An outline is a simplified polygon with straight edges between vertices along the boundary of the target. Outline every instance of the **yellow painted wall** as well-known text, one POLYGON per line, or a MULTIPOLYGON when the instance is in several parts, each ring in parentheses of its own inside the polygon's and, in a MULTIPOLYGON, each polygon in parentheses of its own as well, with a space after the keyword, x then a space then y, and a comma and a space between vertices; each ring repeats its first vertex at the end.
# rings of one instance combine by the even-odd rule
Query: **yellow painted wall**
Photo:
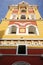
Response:
POLYGON ((36 17, 36 19, 40 19, 41 17, 41 16, 38 10, 38 7, 35 7, 34 10, 36 17))
MULTIPOLYGON (((11 34, 5 35, 5 32, 9 25, 9 21, 6 19, 9 19, 11 15, 14 8, 10 9, 9 9, 7 14, 6 14, 5 18, 8 18, 1 21, 3 22, 0 24, 0 38, 43 38, 43 20, 36 21, 39 33, 39 35, 12 35, 14 34, 10 35, 11 34)), ((41 17, 38 11, 37 6, 35 11, 35 7, 34 6, 34 11, 37 19, 39 19, 41 17)), ((28 18, 28 13, 29 15, 28 11, 26 15, 28 18)), ((20 14, 20 12, 18 12, 18 17, 20 14)))

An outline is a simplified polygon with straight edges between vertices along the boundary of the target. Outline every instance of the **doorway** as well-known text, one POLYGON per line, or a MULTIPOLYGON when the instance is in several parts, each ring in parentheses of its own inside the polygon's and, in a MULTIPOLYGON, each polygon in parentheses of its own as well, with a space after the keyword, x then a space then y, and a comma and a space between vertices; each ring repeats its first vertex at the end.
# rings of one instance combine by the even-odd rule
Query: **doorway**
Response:
POLYGON ((17 54, 20 55, 26 55, 27 53, 27 46, 25 45, 18 45, 17 48, 17 54))

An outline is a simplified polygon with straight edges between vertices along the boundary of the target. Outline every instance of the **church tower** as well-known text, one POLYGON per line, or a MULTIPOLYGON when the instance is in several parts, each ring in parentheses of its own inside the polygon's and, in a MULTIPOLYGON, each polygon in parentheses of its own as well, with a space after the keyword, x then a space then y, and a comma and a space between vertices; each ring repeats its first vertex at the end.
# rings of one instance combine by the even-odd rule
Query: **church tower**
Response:
MULTIPOLYGON (((10 57, 9 58, 9 64, 8 63, 6 59, 7 58, 5 57, 5 59, 1 59, 2 61, 0 62, 3 62, 3 60, 5 65, 16 65, 15 64, 16 59, 18 62, 21 61, 21 64, 24 60, 24 62, 28 62, 27 65, 36 65, 34 64, 39 65, 43 65, 43 63, 41 64, 42 61, 38 58, 43 57, 43 20, 38 10, 38 6, 36 5, 31 5, 26 2, 22 1, 24 2, 22 2, 17 5, 9 5, 8 7, 8 11, 5 17, 6 18, 3 18, 0 24, 0 56, 8 56, 12 55, 10 56, 14 56, 15 57, 11 57, 11 59, 14 59, 10 61, 10 57), (35 64, 34 62, 35 59, 35 64), (4 61, 6 60, 6 62, 4 61), (37 60, 37 64, 36 62, 37 60)), ((17 65, 18 65, 18 63, 16 64, 17 65)))

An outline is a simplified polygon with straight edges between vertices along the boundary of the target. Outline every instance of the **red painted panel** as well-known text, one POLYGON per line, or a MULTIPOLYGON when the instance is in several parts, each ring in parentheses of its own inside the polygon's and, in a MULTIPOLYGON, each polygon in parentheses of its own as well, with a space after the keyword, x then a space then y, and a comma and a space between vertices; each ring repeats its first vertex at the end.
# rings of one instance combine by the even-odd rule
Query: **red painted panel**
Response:
MULTIPOLYGON (((30 63, 32 65, 43 65, 43 61, 40 56, 20 56, 14 55, 16 56, 0 56, 0 65, 12 65, 12 63, 19 61, 24 61, 30 63)), ((16 54, 16 49, 0 49, 0 53, 7 54, 16 54)), ((28 49, 28 53, 31 54, 42 54, 43 53, 43 49, 28 49)))
MULTIPOLYGON (((0 53, 7 54, 16 54, 16 49, 0 49, 0 53)), ((43 49, 28 49, 28 54, 43 54, 43 49)))
POLYGON ((0 49, 0 53, 5 54, 16 54, 16 49, 0 49))
POLYGON ((15 9, 15 11, 14 9, 12 13, 18 13, 18 9, 15 9))
POLYGON ((29 9, 29 13, 34 13, 34 11, 31 7, 31 9, 29 9))
POLYGON ((12 65, 14 62, 23 61, 30 63, 32 65, 43 65, 43 60, 40 59, 42 58, 35 56, 37 57, 33 56, 34 57, 30 56, 32 57, 28 56, 3 56, 1 57, 0 58, 0 65, 12 65))
POLYGON ((28 54, 43 54, 43 49, 28 49, 28 54))

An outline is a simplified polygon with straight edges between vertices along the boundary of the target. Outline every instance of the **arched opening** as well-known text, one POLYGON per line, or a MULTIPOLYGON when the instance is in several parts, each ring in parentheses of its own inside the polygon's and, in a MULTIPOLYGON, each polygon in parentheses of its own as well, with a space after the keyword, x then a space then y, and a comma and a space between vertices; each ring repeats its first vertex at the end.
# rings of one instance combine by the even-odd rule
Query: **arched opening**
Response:
POLYGON ((25 15, 21 15, 21 19, 26 19, 26 16, 25 15))
POLYGON ((34 34, 39 35, 39 33, 38 29, 36 25, 30 24, 31 25, 27 25, 26 28, 26 33, 29 34, 34 34))
POLYGON ((19 29, 18 25, 12 24, 11 26, 10 24, 5 32, 6 36, 8 34, 18 34, 19 30, 19 29))
POLYGON ((13 13, 12 15, 11 13, 10 19, 14 19, 12 20, 17 19, 17 15, 13 13))
POLYGON ((28 63, 23 61, 19 61, 12 64, 13 65, 31 65, 28 63))
POLYGON ((36 28, 33 26, 29 26, 28 29, 28 33, 31 34, 36 34, 36 28))
POLYGON ((9 33, 13 34, 16 34, 17 27, 15 26, 11 26, 10 30, 11 28, 11 32, 9 33))
POLYGON ((30 14, 29 17, 29 19, 35 20, 36 18, 35 14, 30 14))
POLYGON ((24 9, 22 9, 21 12, 26 12, 26 10, 24 9))

